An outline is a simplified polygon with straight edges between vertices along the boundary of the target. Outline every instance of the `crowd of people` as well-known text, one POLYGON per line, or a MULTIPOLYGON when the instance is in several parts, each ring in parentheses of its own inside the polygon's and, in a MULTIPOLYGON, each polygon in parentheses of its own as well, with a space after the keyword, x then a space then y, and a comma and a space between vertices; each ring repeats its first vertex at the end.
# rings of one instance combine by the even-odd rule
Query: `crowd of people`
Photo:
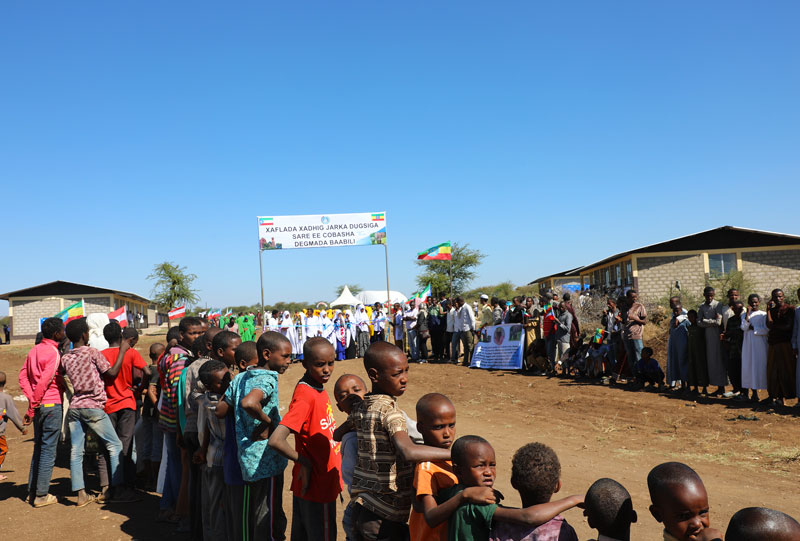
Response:
MULTIPOLYGON (((609 299, 602 329, 595 330, 581 365, 582 333, 566 292, 561 300, 549 291, 538 299, 517 297, 508 302, 482 295, 476 307, 459 298, 421 299, 385 312, 381 305, 349 311, 268 314, 263 323, 268 328, 256 338, 237 316, 211 324, 204 318, 186 317, 167 332, 166 343, 151 344, 148 364, 135 349, 139 334, 112 321, 102 329, 109 347, 101 351, 91 346, 87 319, 43 321, 41 341, 32 348, 18 377, 30 405, 22 421, 9 417, 22 430, 33 423, 34 447, 28 482, 29 501, 36 509, 59 502, 49 491, 65 407, 70 448, 70 480, 77 507, 97 501, 119 505, 141 499, 136 482, 161 494, 157 520, 189 534, 192 540, 285 539, 287 526, 286 509, 291 508, 291 539, 336 540, 338 530, 351 540, 408 539, 577 540, 577 535, 560 513, 579 505, 600 539, 630 540, 630 526, 638 518, 627 490, 613 479, 599 479, 583 494, 554 499, 561 486, 559 460, 554 450, 542 442, 527 443, 515 453, 509 478, 523 501, 520 510, 498 505, 495 456, 490 441, 475 435, 456 437, 456 406, 443 394, 431 391, 417 402, 414 420, 396 404, 409 385, 409 361, 469 362, 475 333, 485 326, 506 323, 525 325, 529 338, 526 354, 527 367, 552 374, 596 370, 618 380, 627 375, 653 385, 648 368, 653 352, 642 345, 642 326, 647 323, 647 313, 631 289, 623 299, 609 299), (306 371, 297 383, 288 410, 282 415, 278 405, 278 379, 296 359, 306 371), (353 373, 331 380, 337 360, 347 357, 363 356, 368 382, 353 373), (99 495, 85 489, 84 464, 91 444, 98 458, 99 495), (292 462, 291 506, 282 500, 284 469, 292 462), (348 420, 337 428, 328 391, 348 420), (337 500, 349 495, 341 525, 337 520, 337 500)), ((730 359, 734 328, 757 337, 766 336, 765 379, 786 377, 788 364, 781 355, 797 332, 791 323, 794 312, 777 289, 764 313, 752 299, 745 314, 734 290, 728 294, 730 315, 715 302, 713 290, 706 290, 706 302, 692 316, 673 298, 667 373, 692 392, 705 386, 696 379, 700 369, 717 370, 708 352, 725 351, 730 359), (700 338, 693 338, 693 328, 704 330, 700 338), (706 362, 698 363, 700 345, 706 362), (678 329, 687 331, 682 343, 678 329)), ((664 525, 664 539, 722 539, 722 533, 711 526, 707 493, 698 474, 685 464, 670 462, 653 468, 647 479, 652 517, 664 525)), ((786 514, 762 508, 747 508, 733 516, 724 539, 798 539, 800 525, 786 514)), ((776 398, 789 398, 789 387, 781 381, 776 398)), ((721 378, 711 381, 719 395, 727 384, 721 378)), ((737 365, 722 362, 729 378, 737 365)))

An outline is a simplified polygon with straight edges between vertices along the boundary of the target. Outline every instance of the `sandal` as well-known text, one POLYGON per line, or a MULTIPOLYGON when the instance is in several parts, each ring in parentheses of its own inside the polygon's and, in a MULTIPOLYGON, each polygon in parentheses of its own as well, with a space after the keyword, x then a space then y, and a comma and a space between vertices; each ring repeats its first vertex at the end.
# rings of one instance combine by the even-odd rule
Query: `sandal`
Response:
POLYGON ((33 506, 35 508, 40 508, 57 503, 59 502, 56 497, 51 494, 47 494, 46 496, 38 497, 34 499, 33 506))

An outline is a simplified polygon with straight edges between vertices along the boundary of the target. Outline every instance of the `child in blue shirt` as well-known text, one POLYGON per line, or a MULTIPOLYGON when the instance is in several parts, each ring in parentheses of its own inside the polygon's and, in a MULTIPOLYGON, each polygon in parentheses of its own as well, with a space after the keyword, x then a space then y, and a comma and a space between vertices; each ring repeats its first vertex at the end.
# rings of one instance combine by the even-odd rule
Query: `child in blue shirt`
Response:
POLYGON ((258 362, 235 377, 217 406, 217 414, 220 418, 232 413, 234 420, 238 459, 245 484, 243 498, 244 502, 242 519, 245 539, 284 539, 287 521, 282 504, 284 470, 288 462, 284 457, 268 447, 269 432, 281 422, 278 404, 278 376, 284 372, 291 363, 292 350, 290 341, 278 332, 271 331, 262 334, 257 343, 258 362))

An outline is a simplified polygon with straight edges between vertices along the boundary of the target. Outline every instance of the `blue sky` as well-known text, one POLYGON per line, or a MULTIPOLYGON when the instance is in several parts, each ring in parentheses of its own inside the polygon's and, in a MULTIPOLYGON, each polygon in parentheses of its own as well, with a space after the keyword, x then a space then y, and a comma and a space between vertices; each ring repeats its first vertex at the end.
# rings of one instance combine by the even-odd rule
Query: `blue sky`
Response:
MULTIPOLYGON (((11 291, 58 278, 149 294, 147 275, 154 264, 170 259, 194 271, 203 302, 217 307, 259 300, 256 215, 387 211, 391 288, 414 291, 415 253, 445 240, 467 242, 487 255, 474 286, 508 280, 521 283, 635 247, 726 224, 800 234, 796 213, 800 168, 800 70, 797 2, 552 2, 336 2, 54 2, 13 2, 0 6, 0 108, 0 167, 5 232, 0 267, 0 291, 11 291)), ((346 282, 377 290, 385 287, 383 250, 375 246, 265 253, 265 300, 331 300, 336 286, 346 282)))

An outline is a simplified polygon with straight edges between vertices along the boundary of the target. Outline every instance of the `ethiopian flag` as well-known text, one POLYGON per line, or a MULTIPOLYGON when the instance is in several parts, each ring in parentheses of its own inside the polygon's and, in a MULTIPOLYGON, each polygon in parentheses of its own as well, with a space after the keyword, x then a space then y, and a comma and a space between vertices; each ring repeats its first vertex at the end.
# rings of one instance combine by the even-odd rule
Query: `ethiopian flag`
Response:
POLYGON ((374 213, 372 214, 371 215, 371 221, 385 221, 385 213, 374 213))
POLYGON ((446 242, 433 247, 425 251, 418 253, 418 260, 451 260, 451 242, 446 242))
POLYGON ((84 301, 82 300, 53 315, 53 317, 60 318, 66 323, 70 321, 84 316, 85 314, 84 301))

